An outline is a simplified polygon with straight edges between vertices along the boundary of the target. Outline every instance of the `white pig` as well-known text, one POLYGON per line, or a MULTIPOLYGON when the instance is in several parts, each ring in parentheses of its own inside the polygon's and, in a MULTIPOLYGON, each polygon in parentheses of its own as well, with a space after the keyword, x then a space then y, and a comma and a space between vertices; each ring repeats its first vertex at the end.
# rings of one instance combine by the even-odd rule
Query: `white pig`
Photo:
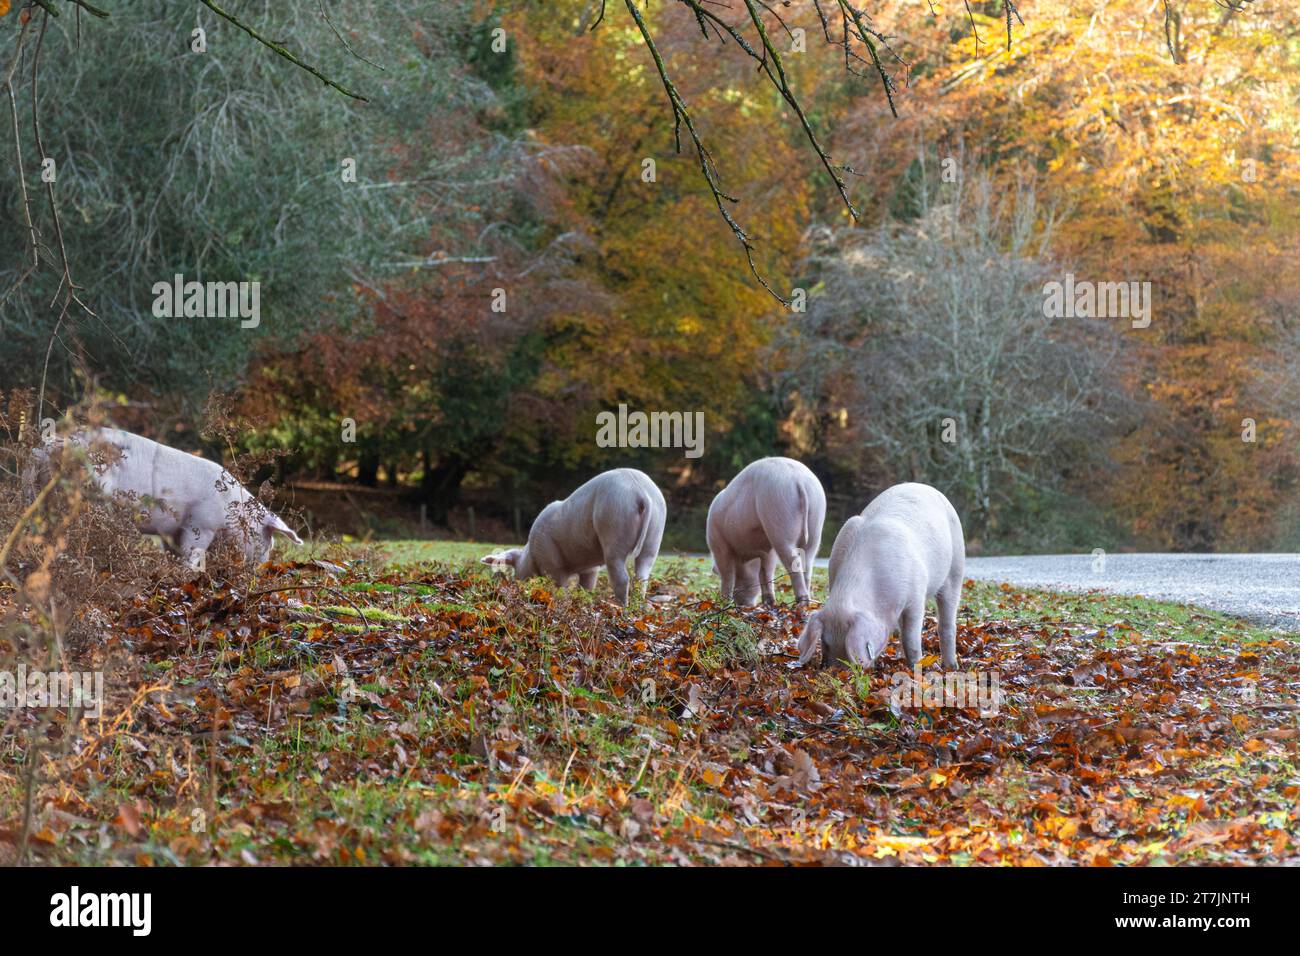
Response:
POLYGON ((720 595, 724 602, 734 598, 741 605, 754 605, 761 589, 765 603, 775 604, 774 575, 778 558, 788 572, 798 603, 808 602, 813 563, 819 549, 826 508, 825 492, 816 476, 802 463, 785 457, 768 457, 750 463, 714 498, 707 516, 706 537, 716 571, 721 576, 720 595))
MULTIPOLYGON (((143 533, 159 535, 167 549, 184 558, 194 568, 203 568, 207 551, 218 531, 230 534, 250 562, 261 564, 270 558, 274 535, 282 535, 301 545, 301 538, 276 515, 264 507, 221 465, 119 429, 97 428, 75 433, 68 441, 90 451, 94 462, 94 481, 103 493, 132 495, 138 508, 136 527, 143 533)), ((56 438, 44 448, 45 455, 64 442, 56 438)))
POLYGON ((826 605, 810 616, 799 642, 801 664, 810 662, 820 644, 823 666, 844 658, 869 668, 884 650, 891 632, 899 632, 908 664, 913 667, 921 657, 921 635, 927 599, 936 599, 942 662, 946 670, 956 669, 956 618, 963 581, 965 553, 961 521, 947 498, 933 487, 918 482, 894 485, 877 496, 862 512, 845 523, 834 542, 829 563, 829 593, 826 605))
POLYGON ((666 505, 662 493, 649 477, 636 469, 622 468, 600 473, 574 491, 566 500, 549 503, 532 524, 526 546, 482 557, 483 564, 512 566, 517 580, 546 575, 559 587, 566 587, 575 575, 581 587, 593 590, 601 564, 606 567, 617 603, 626 605, 629 585, 627 561, 633 558, 636 579, 644 589, 658 554, 666 519, 666 505))

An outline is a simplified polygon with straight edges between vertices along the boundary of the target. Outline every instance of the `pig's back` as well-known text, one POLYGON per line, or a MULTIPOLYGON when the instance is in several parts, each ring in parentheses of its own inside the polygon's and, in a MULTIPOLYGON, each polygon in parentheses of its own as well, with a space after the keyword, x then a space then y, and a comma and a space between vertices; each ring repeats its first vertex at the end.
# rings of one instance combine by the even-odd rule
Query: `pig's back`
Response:
POLYGON ((724 491, 735 489, 741 492, 747 488, 752 490, 762 487, 781 487, 814 484, 820 484, 813 473, 802 463, 786 457, 773 456, 759 459, 745 466, 728 485, 724 491))
POLYGON ((756 521, 759 512, 797 503, 802 488, 810 508, 818 501, 824 501, 824 492, 819 481, 810 469, 794 459, 775 456, 756 460, 743 468, 715 498, 720 514, 726 514, 737 508, 743 520, 756 521))
POLYGON ((619 468, 603 472, 590 479, 571 494, 565 503, 589 510, 596 499, 635 501, 642 496, 649 498, 651 502, 663 502, 662 493, 650 478, 641 471, 631 468, 619 468))
POLYGON ((594 541, 639 514, 639 502, 645 500, 649 511, 662 513, 666 506, 661 492, 649 477, 636 469, 620 468, 600 473, 587 481, 562 502, 553 523, 557 533, 570 543, 565 547, 572 551, 582 542, 594 541))
POLYGON ((929 571, 928 592, 932 592, 946 580, 958 561, 964 564, 964 542, 959 518, 947 497, 931 486, 921 483, 902 483, 887 489, 870 502, 863 512, 865 535, 912 543, 929 571))
POLYGON ((242 499, 247 496, 247 492, 220 464, 182 451, 141 436, 117 429, 103 428, 96 430, 92 439, 109 443, 121 450, 123 456, 101 476, 107 492, 119 491, 149 496, 173 506, 199 501, 242 499))
POLYGON ((662 493, 649 477, 636 469, 620 468, 600 473, 579 487, 564 501, 556 512, 548 532, 570 567, 585 568, 602 562, 607 554, 632 554, 642 537, 641 532, 647 521, 661 527, 666 508, 662 493))

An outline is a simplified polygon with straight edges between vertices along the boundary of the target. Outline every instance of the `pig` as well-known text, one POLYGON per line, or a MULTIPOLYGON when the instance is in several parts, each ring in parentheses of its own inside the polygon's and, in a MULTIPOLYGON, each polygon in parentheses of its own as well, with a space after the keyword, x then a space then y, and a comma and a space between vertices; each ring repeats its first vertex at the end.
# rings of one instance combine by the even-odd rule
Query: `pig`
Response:
MULTIPOLYGON (((208 548, 220 531, 231 535, 248 561, 259 565, 269 559, 276 534, 302 545, 302 540, 282 519, 263 506, 221 465, 128 432, 112 428, 94 428, 75 433, 67 440, 76 447, 89 450, 94 464, 93 481, 105 495, 131 495, 138 509, 136 526, 142 533, 159 535, 168 550, 186 560, 196 570, 204 567, 208 548)), ((54 439, 35 453, 48 468, 48 456, 65 443, 62 439, 54 439)))
POLYGON ((633 559, 637 584, 643 591, 659 552, 666 519, 666 503, 660 490, 648 476, 636 469, 620 468, 601 473, 583 484, 564 500, 549 503, 532 524, 526 546, 482 557, 483 564, 512 566, 516 578, 521 580, 536 576, 549 577, 557 587, 566 587, 576 575, 580 585, 589 591, 595 587, 600 564, 606 567, 617 604, 626 605, 629 590, 628 559, 633 559))
POLYGON ((767 457, 748 464, 713 500, 707 516, 706 539, 720 580, 720 599, 747 606, 756 603, 761 588, 765 604, 775 604, 774 573, 778 558, 789 574, 798 604, 809 602, 812 568, 819 549, 826 508, 825 492, 816 476, 802 463, 785 457, 767 457))
POLYGON ((823 667, 843 658, 869 668, 884 650, 891 632, 899 632, 908 666, 915 666, 921 657, 921 635, 927 599, 934 598, 937 606, 942 665, 947 670, 957 669, 956 618, 963 584, 965 549, 960 518, 946 497, 934 487, 918 483, 903 483, 888 488, 844 524, 833 544, 829 564, 829 594, 825 605, 810 616, 798 643, 801 664, 809 664, 820 645, 823 667))

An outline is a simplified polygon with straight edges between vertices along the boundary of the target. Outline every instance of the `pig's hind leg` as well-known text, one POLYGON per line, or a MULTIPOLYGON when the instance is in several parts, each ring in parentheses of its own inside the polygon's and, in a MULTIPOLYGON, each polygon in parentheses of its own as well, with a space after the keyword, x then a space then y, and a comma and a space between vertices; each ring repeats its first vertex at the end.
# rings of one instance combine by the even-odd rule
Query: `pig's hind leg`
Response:
POLYGON ((820 525, 813 531, 803 555, 804 570, 803 575, 803 581, 807 596, 805 600, 812 601, 813 575, 816 560, 820 547, 820 525))
POLYGON ((803 550, 793 546, 782 546, 770 556, 779 558, 789 575, 796 599, 796 603, 806 603, 811 599, 808 584, 810 570, 807 566, 807 557, 803 550))
POLYGON ((774 583, 775 562, 777 558, 788 574, 798 603, 806 603, 809 599, 805 564, 807 560, 803 550, 799 545, 803 538, 802 528, 803 516, 799 510, 792 509, 787 503, 770 498, 760 506, 759 520, 771 549, 763 557, 763 591, 765 600, 771 604, 775 604, 774 583))
POLYGON ((637 590, 643 599, 648 591, 648 584, 651 573, 658 556, 659 547, 657 541, 653 546, 648 536, 641 552, 634 558, 634 571, 637 584, 637 590))
POLYGON ((626 558, 620 560, 614 559, 607 560, 606 567, 616 603, 626 607, 629 587, 629 577, 626 565, 626 558))
POLYGON ((578 575, 578 584, 584 589, 590 591, 595 589, 598 575, 598 568, 593 568, 582 571, 578 575))
POLYGON ((737 582, 737 562, 734 556, 729 551, 719 548, 713 552, 713 559, 718 571, 720 581, 719 586, 719 597, 721 603, 726 604, 732 601, 737 582))
POLYGON ((775 583, 777 556, 776 551, 770 550, 759 558, 759 579, 763 600, 766 606, 772 607, 776 606, 775 583))

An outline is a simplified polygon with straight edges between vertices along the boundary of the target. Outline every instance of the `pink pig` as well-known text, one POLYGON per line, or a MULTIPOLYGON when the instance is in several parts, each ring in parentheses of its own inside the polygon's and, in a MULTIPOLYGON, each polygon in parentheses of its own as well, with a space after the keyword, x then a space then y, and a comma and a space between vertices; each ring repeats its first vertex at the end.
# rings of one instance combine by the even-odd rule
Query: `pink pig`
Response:
POLYGON ((721 576, 720 595, 724 602, 734 598, 741 605, 754 605, 761 589, 765 603, 775 604, 774 581, 775 568, 778 558, 788 572, 798 602, 809 601, 812 567, 819 548, 826 508, 825 492, 816 476, 802 463, 783 457, 767 457, 748 464, 712 501, 707 518, 706 536, 716 571, 721 576))
POLYGON ((927 599, 936 600, 943 668, 956 670, 956 619, 963 582, 965 554, 963 533, 959 517, 946 497, 933 487, 918 482, 894 485, 877 496, 861 513, 845 522, 834 543, 829 560, 829 593, 825 606, 811 615, 799 640, 800 663, 810 663, 820 645, 823 667, 843 658, 869 668, 884 650, 890 634, 898 630, 909 667, 921 658, 921 635, 927 599))
MULTIPOLYGON (((222 465, 128 432, 111 428, 98 428, 77 432, 66 443, 92 452, 97 463, 92 480, 105 495, 131 495, 138 506, 137 527, 142 533, 159 535, 167 549, 187 560, 196 569, 204 566, 207 549, 220 531, 231 534, 250 563, 262 563, 270 559, 274 536, 281 535, 301 545, 301 539, 282 519, 261 505, 222 465)), ((33 469, 44 468, 49 453, 65 444, 64 439, 55 439, 34 453, 33 469)))
POLYGON ((541 575, 550 578, 557 587, 566 587, 575 576, 583 589, 594 589, 600 565, 606 566, 617 604, 626 605, 629 587, 628 560, 633 559, 636 579, 643 591, 658 555, 666 519, 666 504, 661 491, 647 475, 635 469, 622 468, 600 473, 574 491, 566 500, 549 503, 532 524, 526 546, 482 557, 484 564, 510 566, 519 580, 541 575))

